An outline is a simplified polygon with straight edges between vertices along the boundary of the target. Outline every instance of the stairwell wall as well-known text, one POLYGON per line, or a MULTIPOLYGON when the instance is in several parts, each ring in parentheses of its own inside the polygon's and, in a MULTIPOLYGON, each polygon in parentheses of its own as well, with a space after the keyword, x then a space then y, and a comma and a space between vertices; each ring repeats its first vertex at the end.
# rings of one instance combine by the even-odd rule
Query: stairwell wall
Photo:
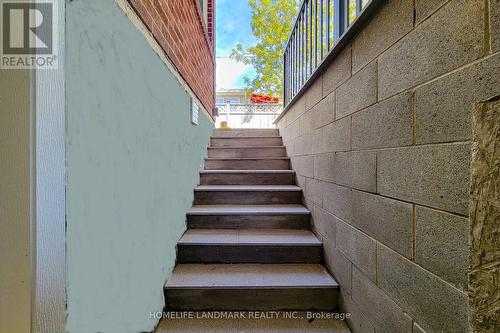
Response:
POLYGON ((193 200, 193 188, 198 184, 198 175, 214 123, 207 112, 200 110, 198 126, 192 124, 190 112, 192 96, 186 86, 154 45, 146 30, 140 30, 140 20, 128 17, 133 11, 125 7, 125 11, 113 0, 94 0, 90 1, 68 1, 66 10, 66 132, 67 314, 67 331, 71 333, 106 332, 137 332, 152 331, 159 318, 149 316, 151 312, 162 311, 164 305, 163 286, 174 266, 176 254, 175 245, 186 228, 185 215, 193 200))
POLYGON ((341 309, 353 313, 349 324, 352 332, 469 332, 468 314, 469 234, 469 187, 471 172, 472 111, 474 103, 491 98, 500 92, 500 51, 498 47, 498 15, 494 15, 499 1, 469 0, 436 1, 389 0, 319 77, 302 97, 290 107, 277 123, 298 178, 298 182, 305 190, 305 203, 313 213, 313 226, 324 242, 326 263, 341 285, 341 309))

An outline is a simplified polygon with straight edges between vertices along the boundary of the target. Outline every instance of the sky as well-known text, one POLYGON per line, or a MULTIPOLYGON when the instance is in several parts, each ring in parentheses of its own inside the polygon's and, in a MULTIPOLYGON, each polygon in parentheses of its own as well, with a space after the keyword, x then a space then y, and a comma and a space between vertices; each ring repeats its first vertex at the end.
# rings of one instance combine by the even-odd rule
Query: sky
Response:
POLYGON ((216 53, 217 61, 216 80, 217 88, 244 88, 244 82, 243 78, 246 74, 251 77, 255 73, 252 66, 248 66, 231 59, 229 57, 233 48, 240 42, 245 48, 256 43, 252 34, 251 27, 251 11, 248 5, 248 0, 216 0, 216 53))

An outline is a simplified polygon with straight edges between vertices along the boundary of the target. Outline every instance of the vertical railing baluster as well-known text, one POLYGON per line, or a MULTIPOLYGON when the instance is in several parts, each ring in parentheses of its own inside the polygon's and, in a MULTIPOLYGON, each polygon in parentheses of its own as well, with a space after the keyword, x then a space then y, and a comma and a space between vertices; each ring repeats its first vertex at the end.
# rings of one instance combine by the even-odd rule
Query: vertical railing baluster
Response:
POLYGON ((324 10, 323 6, 324 6, 323 0, 320 0, 320 18, 321 16, 320 23, 320 63, 323 59, 324 49, 323 45, 324 41, 324 29, 323 25, 324 17, 324 10))
POLYGON ((330 23, 331 19, 330 17, 331 9, 330 0, 326 0, 327 4, 327 54, 330 50, 330 23))
POLYGON ((314 37, 314 51, 315 55, 314 57, 315 61, 314 68, 318 67, 317 66, 318 60, 318 5, 317 0, 314 0, 314 32, 315 30, 314 37))
POLYGON ((309 10, 307 0, 306 0, 305 15, 305 22, 306 26, 305 35, 305 61, 306 59, 305 66, 306 72, 305 76, 305 80, 307 80, 309 68, 309 39, 308 41, 309 33, 309 10))
POLYGON ((305 35, 306 26, 305 17, 305 8, 302 14, 302 31, 301 36, 302 48, 301 52, 302 56, 301 65, 301 86, 303 85, 305 77, 306 63, 306 55, 305 46, 306 48, 305 35))
MULTIPOLYGON (((351 17, 358 17, 363 11, 363 4, 368 2, 361 0, 303 0, 293 28, 283 54, 283 98, 286 104, 290 103, 301 91, 306 83, 317 69, 330 54, 333 48, 347 30, 350 24, 350 4, 356 5, 351 17)), ((367 6, 376 6, 371 1, 367 6)))
POLYGON ((312 74, 313 62, 313 44, 312 46, 313 40, 313 10, 312 1, 309 1, 309 16, 310 20, 309 23, 310 27, 309 36, 309 70, 308 77, 312 74))
POLYGON ((362 0, 356 0, 356 16, 358 16, 362 10, 362 0))

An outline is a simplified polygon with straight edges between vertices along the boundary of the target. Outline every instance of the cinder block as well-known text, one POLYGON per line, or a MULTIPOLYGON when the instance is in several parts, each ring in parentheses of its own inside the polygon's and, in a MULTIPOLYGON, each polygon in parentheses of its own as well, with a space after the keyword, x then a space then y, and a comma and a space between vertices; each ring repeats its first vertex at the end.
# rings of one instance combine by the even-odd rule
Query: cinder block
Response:
POLYGON ((328 153, 324 154, 319 154, 314 156, 314 174, 316 179, 326 181, 333 182, 334 176, 334 170, 333 165, 334 157, 335 153, 328 153))
POLYGON ((413 328, 413 333, 426 333, 422 327, 420 326, 415 322, 414 321, 413 328))
POLYGON ((347 187, 341 186, 331 183, 324 183, 323 190, 323 209, 324 209, 342 219, 348 222, 351 222, 353 218, 353 204, 352 193, 351 189, 347 187))
POLYGON ((396 149, 379 152, 377 158, 378 167, 377 184, 379 193, 388 196, 452 212, 464 215, 468 215, 469 188, 471 153, 470 144, 446 144, 444 145, 437 145, 396 149))
POLYGON ((306 185, 306 177, 298 175, 296 176, 297 180, 297 186, 302 187, 300 188, 304 189, 306 185))
POLYGON ((463 290, 467 290, 469 257, 468 245, 469 223, 469 219, 464 217, 459 216, 424 207, 416 206, 416 236, 415 261, 423 267, 463 290))
POLYGON ((340 309, 345 313, 350 313, 351 315, 349 319, 346 319, 347 324, 351 332, 352 333, 375 333, 375 330, 372 324, 367 318, 365 314, 361 311, 359 305, 353 301, 351 296, 340 293, 340 309))
POLYGON ((312 155, 306 155, 301 157, 300 156, 299 162, 301 174, 307 177, 313 178, 314 176, 314 156, 312 155))
POLYGON ((351 183, 352 187, 358 189, 371 192, 376 192, 376 153, 369 151, 364 151, 360 152, 351 152, 351 162, 352 168, 351 183))
POLYGON ((300 116, 304 114, 306 110, 306 103, 305 96, 303 95, 297 100, 287 112, 287 125, 291 124, 292 123, 297 120, 300 116))
POLYGON ((322 206, 322 192, 323 183, 317 180, 310 178, 306 178, 305 196, 307 200, 311 200, 314 204, 322 206))
POLYGON ((351 47, 347 47, 341 51, 341 52, 329 66, 323 74, 323 96, 325 96, 333 91, 344 82, 351 77, 351 47))
POLYGON ((445 73, 460 66, 476 60, 484 54, 484 47, 483 31, 484 23, 484 0, 458 0, 449 2, 385 52, 378 59, 378 98, 383 99, 445 73))
POLYGON ((321 100, 313 109, 314 114, 313 117, 313 128, 318 128, 326 125, 334 121, 335 113, 335 94, 336 93, 332 92, 321 100))
POLYGON ((358 149, 377 148, 406 146, 411 145, 413 134, 413 122, 412 95, 408 93, 401 94, 376 104, 362 111, 356 113, 352 115, 352 148, 358 150, 358 149))
POLYGON ((313 213, 313 223, 316 229, 320 232, 322 236, 335 245, 335 235, 336 221, 339 219, 318 206, 315 206, 313 213))
POLYGON ((318 129, 313 130, 312 135, 312 154, 318 154, 322 152, 322 142, 323 132, 322 128, 318 128, 318 129))
POLYGON ((361 270, 374 282, 376 278, 376 244, 374 240, 362 232, 339 219, 336 220, 336 238, 335 246, 347 256, 353 264, 361 270))
POLYGON ((420 24, 420 23, 431 15, 445 3, 449 0, 415 0, 415 23, 416 25, 420 24))
POLYGON ((327 125, 321 128, 322 132, 322 140, 320 148, 320 152, 329 152, 346 151, 350 150, 351 132, 351 117, 345 117, 345 118, 338 120, 327 125))
POLYGON ((490 8, 490 35, 492 51, 494 53, 500 51, 500 0, 489 0, 490 8))
POLYGON ((406 312, 427 331, 432 332, 468 332, 468 299, 467 295, 388 248, 380 244, 377 247, 377 278, 378 286, 406 312))
POLYGON ((289 139, 294 139, 300 136, 300 118, 294 121, 287 126, 287 134, 289 139))
POLYGON ((352 168, 351 163, 351 152, 340 152, 338 153, 332 153, 316 155, 315 158, 315 178, 326 181, 330 181, 342 185, 350 185, 351 181, 352 168))
POLYGON ((377 64, 375 60, 362 69, 339 87, 336 91, 336 104, 335 108, 336 112, 336 119, 339 119, 375 103, 377 99, 377 64))
POLYGON ((324 238, 323 243, 324 254, 323 253, 326 266, 335 278, 339 284, 341 288, 341 293, 351 294, 352 267, 352 263, 330 242, 324 238))
POLYGON ((299 136, 300 136, 311 133, 313 129, 313 123, 315 115, 315 114, 312 109, 304 114, 298 119, 299 125, 299 136))
POLYGON ((370 236, 392 248, 408 258, 412 256, 413 233, 412 228, 412 205, 410 204, 377 195, 359 191, 353 189, 352 194, 352 203, 354 218, 352 224, 359 229, 370 236))
POLYGON ((352 60, 353 64, 352 68, 354 73, 381 54, 385 50, 410 31, 413 27, 413 0, 391 0, 386 2, 381 9, 355 39, 352 43, 352 60))
POLYGON ((307 134, 302 136, 298 137, 294 143, 294 151, 295 155, 303 155, 310 154, 312 150, 312 134, 307 134))
POLYGON ((306 111, 310 110, 313 107, 321 100, 323 96, 322 91, 322 78, 321 76, 316 79, 316 80, 309 88, 307 91, 304 95, 305 99, 305 107, 306 111))
POLYGON ((353 267, 352 278, 352 298, 355 303, 359 305, 360 310, 364 313, 373 324, 377 332, 404 333, 412 332, 412 318, 407 315, 396 303, 355 267, 353 267))
POLYGON ((333 181, 337 184, 349 186, 351 182, 352 171, 351 152, 338 152, 334 154, 333 167, 333 181))
POLYGON ((491 98, 498 94, 500 90, 500 53, 482 61, 469 66, 461 70, 438 79, 415 90, 416 136, 416 144, 470 140, 472 131, 471 125, 473 104, 477 102, 491 98))

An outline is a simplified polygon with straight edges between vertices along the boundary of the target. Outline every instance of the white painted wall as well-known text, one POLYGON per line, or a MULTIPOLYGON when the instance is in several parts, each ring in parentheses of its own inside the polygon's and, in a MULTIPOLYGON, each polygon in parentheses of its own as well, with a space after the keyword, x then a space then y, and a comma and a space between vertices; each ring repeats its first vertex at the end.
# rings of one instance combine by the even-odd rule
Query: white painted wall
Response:
POLYGON ((65 242, 65 160, 64 133, 65 129, 64 68, 64 1, 59 1, 58 13, 59 17, 59 65, 57 70, 38 70, 36 76, 36 216, 36 291, 34 333, 63 333, 64 329, 66 309, 65 242))

